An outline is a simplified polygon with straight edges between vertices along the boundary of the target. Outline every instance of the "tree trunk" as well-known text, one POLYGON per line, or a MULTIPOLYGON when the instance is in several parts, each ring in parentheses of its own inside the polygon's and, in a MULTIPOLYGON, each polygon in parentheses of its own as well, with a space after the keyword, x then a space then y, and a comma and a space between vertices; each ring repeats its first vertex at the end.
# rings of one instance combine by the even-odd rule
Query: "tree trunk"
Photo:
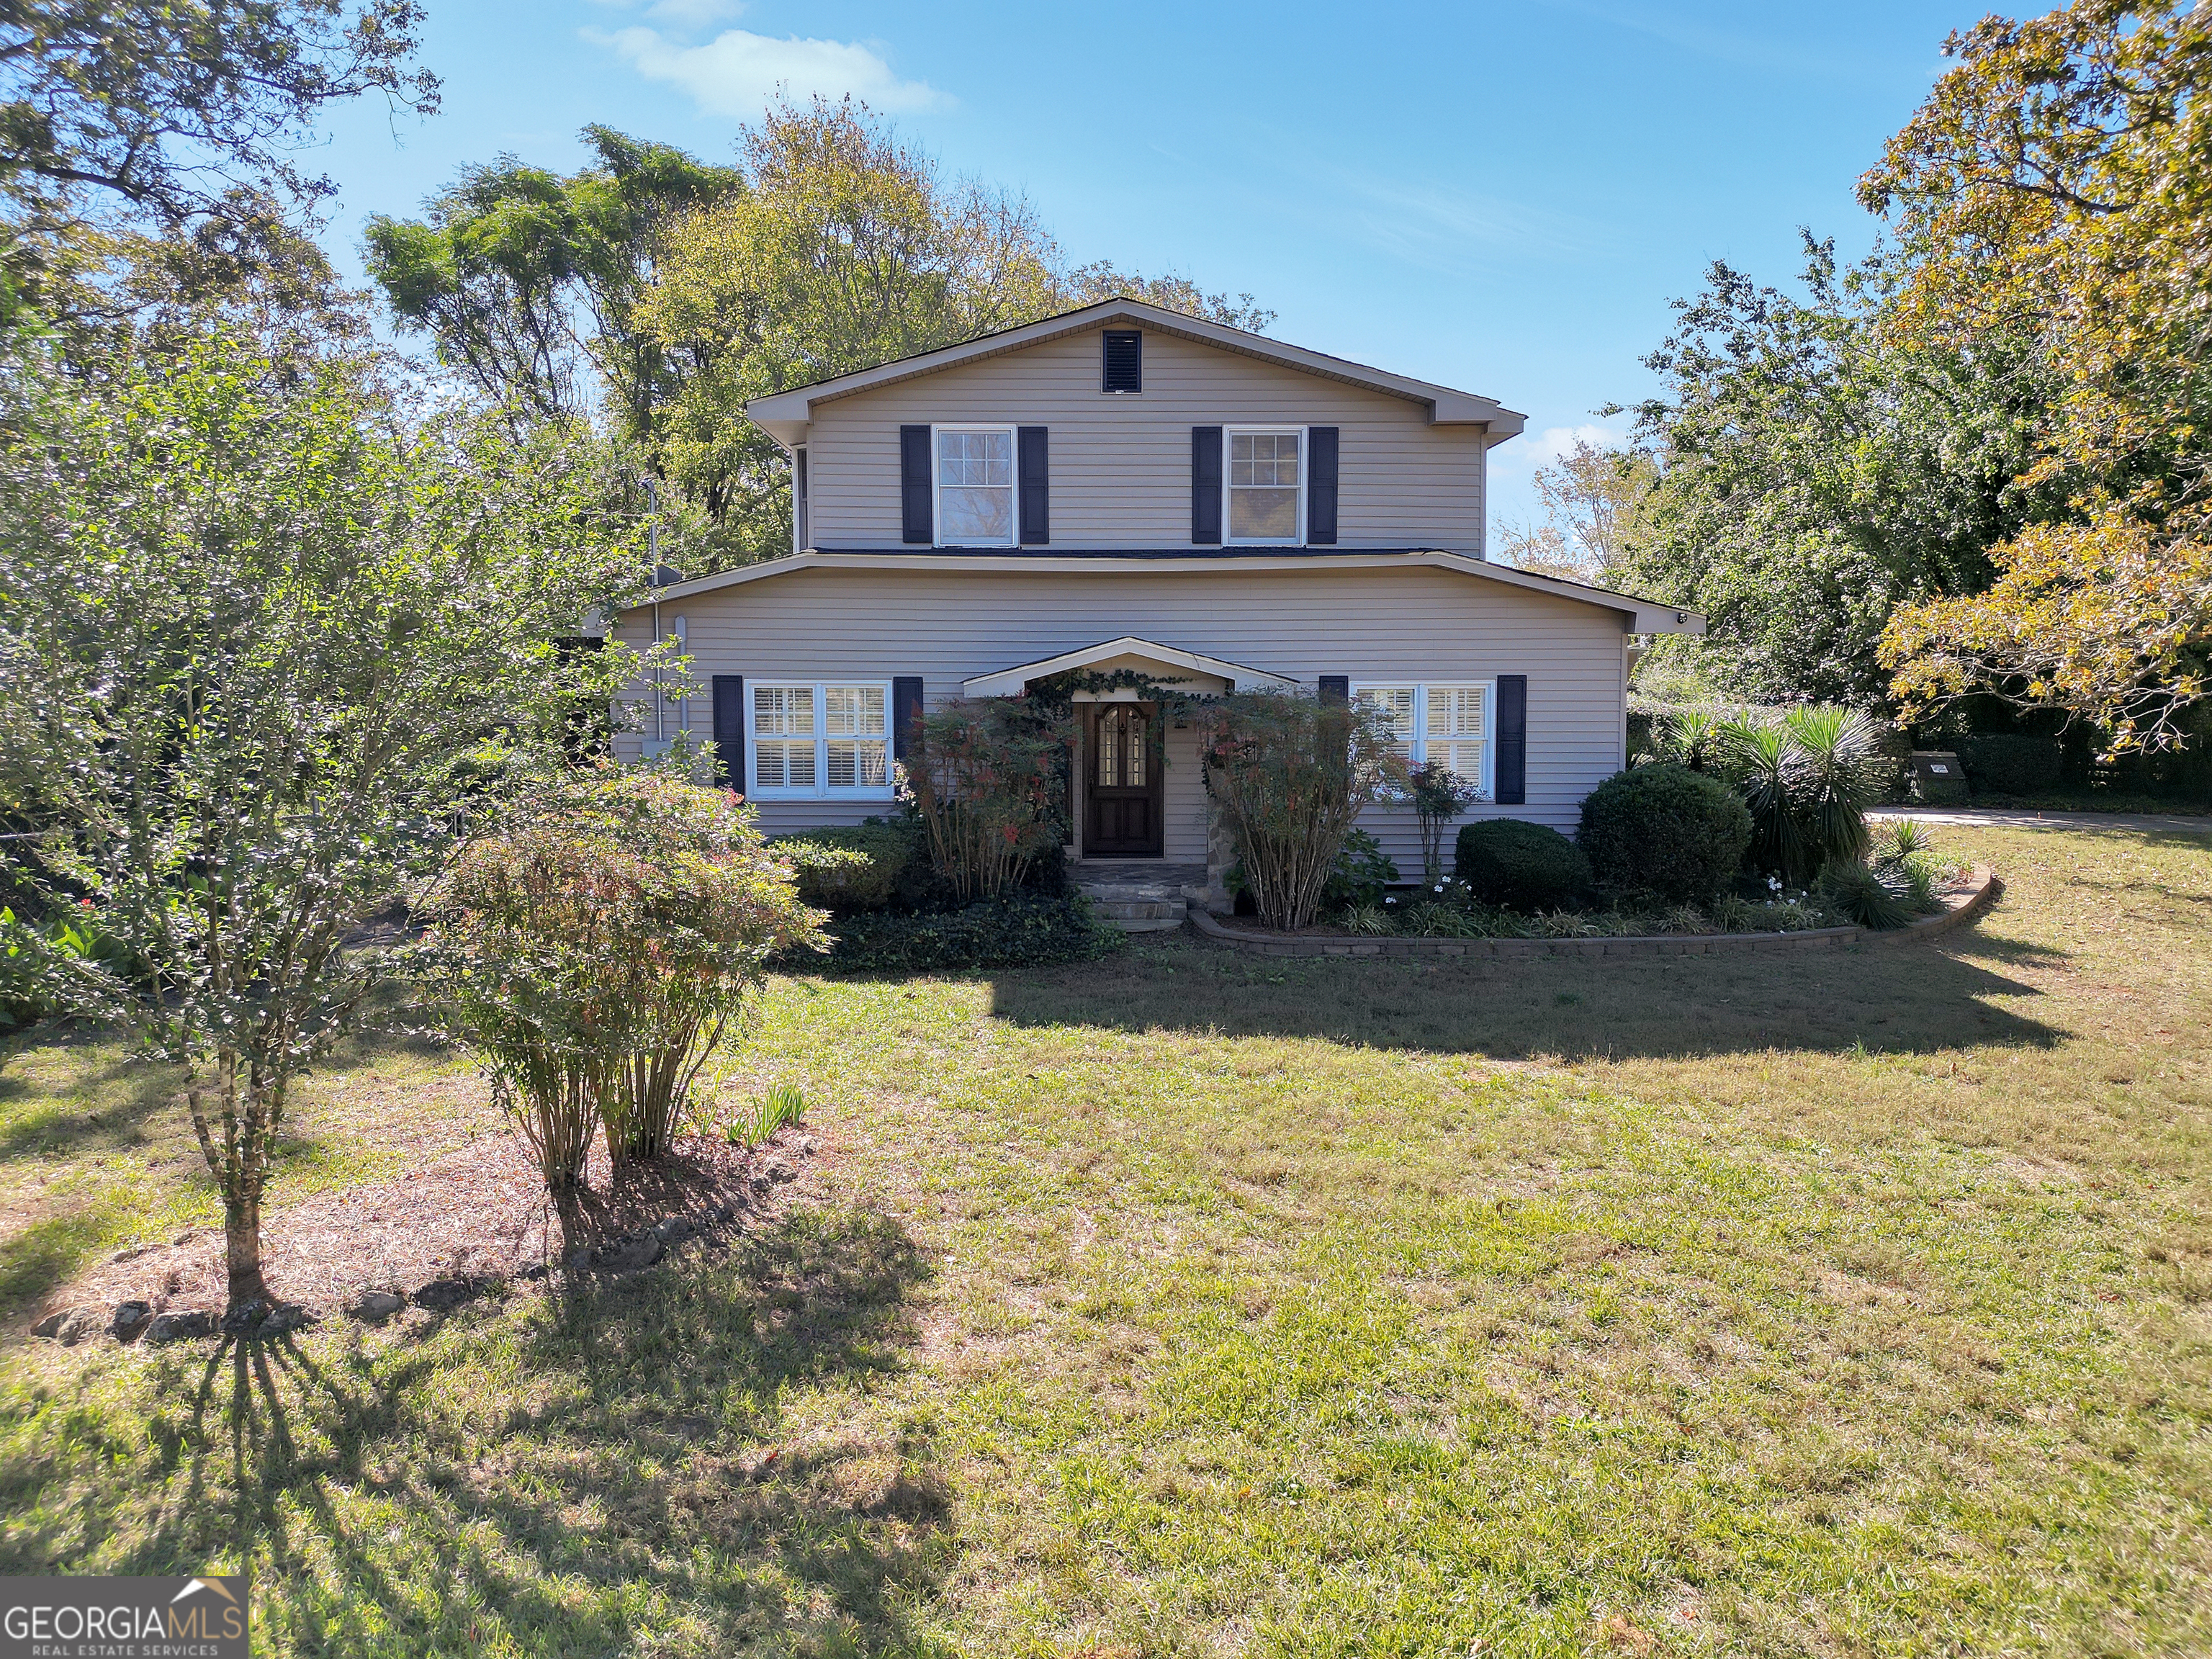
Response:
POLYGON ((271 1298, 263 1273, 258 1199, 226 1198, 225 1229, 228 1307, 234 1310, 252 1301, 270 1302, 271 1298))

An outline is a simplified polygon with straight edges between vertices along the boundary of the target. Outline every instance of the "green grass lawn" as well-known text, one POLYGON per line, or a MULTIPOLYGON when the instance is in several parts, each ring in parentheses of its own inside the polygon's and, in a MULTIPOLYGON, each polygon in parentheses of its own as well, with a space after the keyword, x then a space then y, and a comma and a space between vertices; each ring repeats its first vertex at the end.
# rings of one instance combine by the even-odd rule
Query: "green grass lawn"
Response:
MULTIPOLYGON (((2212 845, 2202 837, 1956 831, 1945 838, 2005 872, 2009 896, 1979 928, 1931 945, 1804 957, 1490 965, 1257 959, 1173 939, 1081 968, 910 981, 777 981, 739 1070, 805 1081, 826 1157, 814 1199, 730 1251, 557 1298, 530 1292, 374 1332, 340 1323, 268 1348, 62 1349, 21 1340, 30 1303, 91 1254, 212 1212, 155 1075, 103 1045, 14 1043, 0 1065, 0 1267, 16 1312, 0 1376, 0 1571, 157 1572, 249 1563, 266 1650, 304 1653, 1191 1655, 2193 1654, 2212 1651, 2212 845)), ((380 1172, 405 1150, 481 1132, 483 1107, 457 1057, 394 1049, 325 1073, 302 1107, 290 1190, 380 1172)))

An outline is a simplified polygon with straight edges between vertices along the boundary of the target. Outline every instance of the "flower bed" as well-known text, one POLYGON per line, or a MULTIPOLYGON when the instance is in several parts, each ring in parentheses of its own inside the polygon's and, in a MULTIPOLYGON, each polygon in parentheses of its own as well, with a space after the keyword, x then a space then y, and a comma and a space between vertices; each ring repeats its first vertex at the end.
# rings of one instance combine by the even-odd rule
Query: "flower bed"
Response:
POLYGON ((1879 930, 1852 925, 1815 927, 1794 931, 1647 934, 1437 937, 1401 933, 1376 936, 1312 929, 1292 933, 1270 933, 1235 920, 1195 914, 1192 923, 1204 936, 1257 954, 1284 957, 1340 956, 1450 956, 1522 959, 1556 956, 1656 956, 1808 950, 1869 943, 1919 941, 1970 922, 1989 909, 2002 894, 2002 883, 1991 870, 1978 867, 1959 885, 1942 895, 1942 909, 1900 928, 1879 930))

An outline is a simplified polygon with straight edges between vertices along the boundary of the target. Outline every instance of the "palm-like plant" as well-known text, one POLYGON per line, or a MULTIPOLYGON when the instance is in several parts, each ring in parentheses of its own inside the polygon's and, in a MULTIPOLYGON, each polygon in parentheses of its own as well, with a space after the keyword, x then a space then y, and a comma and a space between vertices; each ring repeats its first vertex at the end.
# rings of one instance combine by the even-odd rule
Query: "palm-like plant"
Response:
POLYGON ((1881 797, 1882 765, 1877 726, 1863 713, 1825 704, 1793 709, 1784 719, 1784 728, 1798 757, 1791 793, 1793 814, 1800 822, 1802 854, 1808 872, 1838 862, 1859 863, 1864 860, 1871 841, 1864 813, 1881 797))
POLYGON ((1726 732, 1730 724, 1715 706, 1677 708, 1667 712, 1659 733, 1660 757, 1685 765, 1693 770, 1714 770, 1726 745, 1726 732))
POLYGON ((1798 754, 1785 726, 1763 724, 1750 715, 1739 715, 1719 724, 1714 744, 1717 769, 1743 799, 1751 813, 1754 832, 1746 856, 1753 870, 1779 872, 1788 878, 1800 877, 1806 861, 1803 838, 1794 804, 1797 791, 1798 754))

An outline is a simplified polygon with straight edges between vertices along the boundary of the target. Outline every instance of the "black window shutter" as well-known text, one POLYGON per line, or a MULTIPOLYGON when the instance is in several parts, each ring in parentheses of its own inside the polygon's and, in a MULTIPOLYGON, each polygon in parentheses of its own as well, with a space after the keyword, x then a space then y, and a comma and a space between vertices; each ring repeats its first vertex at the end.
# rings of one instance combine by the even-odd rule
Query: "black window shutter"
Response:
POLYGON ((1310 544, 1332 545, 1338 540, 1339 428, 1334 427, 1309 428, 1310 468, 1307 507, 1307 541, 1310 544))
POLYGON ((1019 515, 1019 542, 1025 545, 1049 545, 1049 488, 1048 428, 1042 427, 1020 427, 1018 434, 1019 515))
POLYGON ((1346 704, 1349 700, 1349 678, 1343 675, 1322 675, 1318 678, 1318 699, 1324 704, 1346 704))
POLYGON ((1103 334, 1103 391, 1110 393, 1138 393, 1141 392, 1141 332, 1135 331, 1108 331, 1103 334))
POLYGON ((1525 804, 1526 726, 1528 680, 1526 675, 1502 675, 1498 678, 1497 747, 1495 760, 1495 801, 1501 805, 1525 804))
POLYGON ((744 755, 745 715, 744 682, 742 676, 717 674, 712 677, 713 739, 716 748, 717 779, 724 787, 743 791, 744 787, 744 755))
POLYGON ((1222 539, 1222 459, 1223 429, 1218 426, 1192 428, 1192 542, 1195 544, 1218 544, 1222 539))
POLYGON ((900 428, 901 485, 903 544, 929 545, 933 540, 933 517, 932 505, 931 428, 927 425, 902 425, 900 428))
POLYGON ((921 676, 897 676, 892 681, 892 752, 894 760, 903 761, 908 757, 914 741, 914 723, 923 709, 924 681, 921 676))

